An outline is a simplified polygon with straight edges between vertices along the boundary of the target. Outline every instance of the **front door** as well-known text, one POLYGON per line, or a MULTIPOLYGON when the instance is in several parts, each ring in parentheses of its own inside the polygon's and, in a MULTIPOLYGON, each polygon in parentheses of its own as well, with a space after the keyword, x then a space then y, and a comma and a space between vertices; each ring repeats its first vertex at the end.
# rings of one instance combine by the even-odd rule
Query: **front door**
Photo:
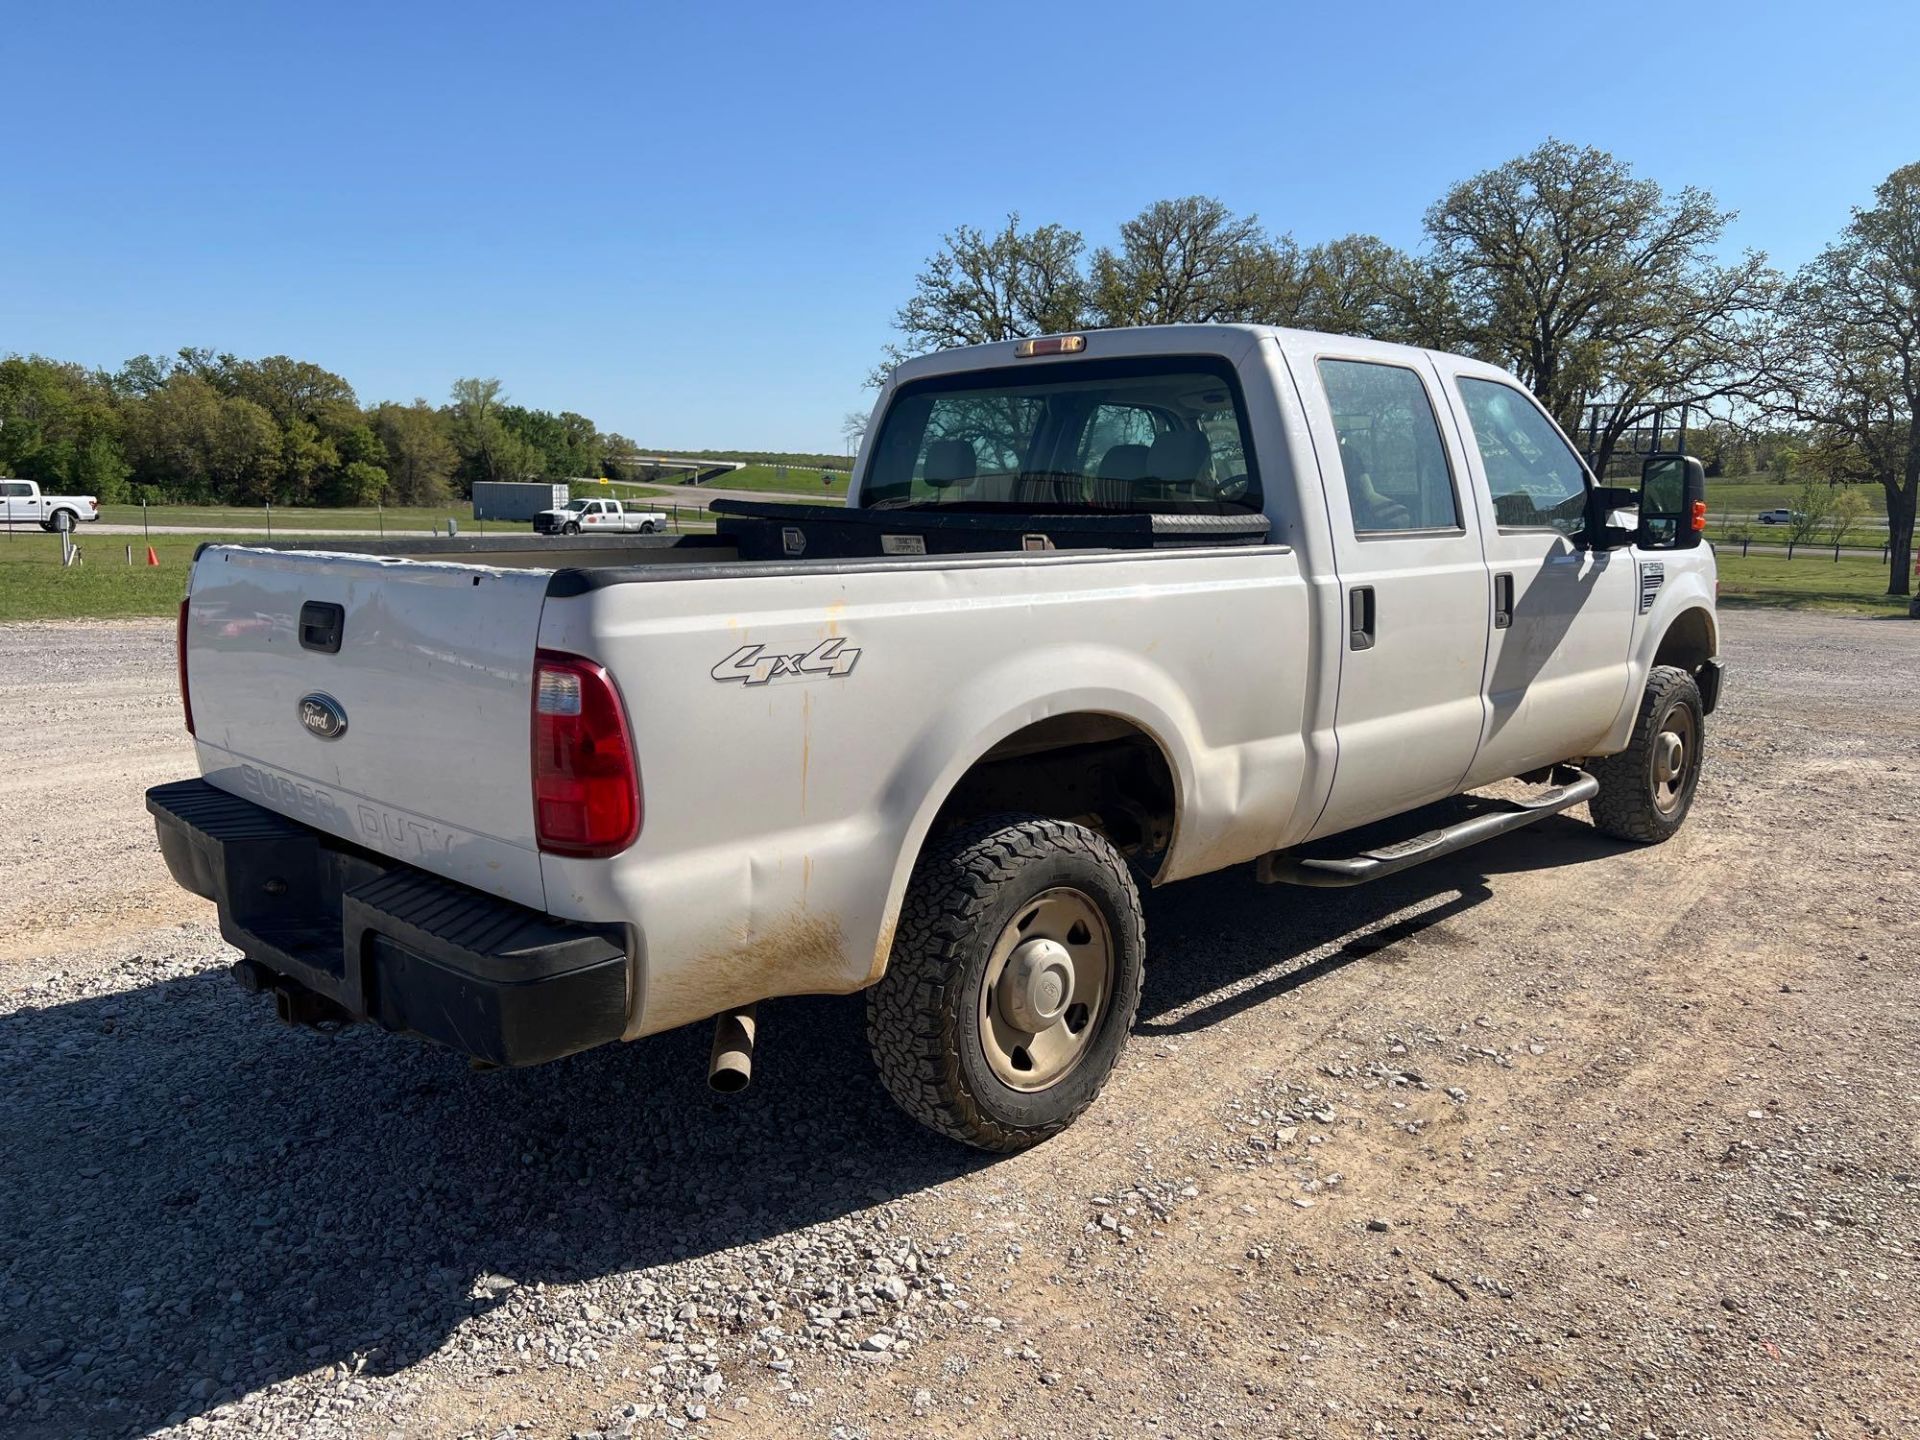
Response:
POLYGON ((1577 548, 1574 539, 1584 528, 1587 473, 1581 460, 1533 398, 1496 372, 1479 373, 1470 365, 1456 365, 1447 377, 1477 490, 1492 501, 1482 527, 1495 597, 1486 680, 1486 726, 1468 785, 1487 784, 1590 752, 1614 724, 1630 683, 1629 653, 1638 595, 1635 560, 1630 550, 1594 551, 1577 548))
POLYGON ((1344 613, 1335 725, 1337 758, 1332 789, 1313 836, 1336 833, 1453 794, 1471 766, 1484 728, 1482 682, 1488 636, 1489 580, 1473 498, 1460 473, 1462 457, 1437 420, 1433 377, 1405 363, 1406 351, 1303 335, 1282 342, 1305 410, 1323 481, 1344 613))

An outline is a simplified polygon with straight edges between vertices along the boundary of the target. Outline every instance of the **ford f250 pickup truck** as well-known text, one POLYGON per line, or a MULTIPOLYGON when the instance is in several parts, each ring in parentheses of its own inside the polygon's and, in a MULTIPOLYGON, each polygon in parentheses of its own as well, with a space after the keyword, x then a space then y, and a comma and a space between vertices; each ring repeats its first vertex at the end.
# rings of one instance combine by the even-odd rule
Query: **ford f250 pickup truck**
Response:
POLYGON ((1180 326, 1045 337, 939 353, 901 365, 884 386, 843 508, 719 501, 715 535, 482 539, 282 546, 210 544, 197 557, 178 629, 180 684, 202 776, 149 791, 162 852, 181 885, 216 901, 239 979, 294 1022, 367 1021, 450 1045, 482 1065, 524 1065, 713 1018, 715 1084, 746 1083, 760 999, 862 989, 879 1077, 908 1113, 961 1142, 1012 1151, 1059 1131, 1093 1101, 1127 1042, 1146 958, 1140 889, 1252 861, 1258 879, 1309 887, 1361 884, 1583 803, 1607 836, 1658 843, 1688 816, 1722 675, 1701 466, 1684 454, 1647 457, 1638 488, 1599 485, 1550 418, 1509 374, 1470 358, 1261 326, 1180 326))
POLYGON ((663 512, 647 511, 616 499, 594 499, 574 498, 564 507, 542 511, 534 517, 533 530, 542 534, 623 533, 652 534, 666 529, 667 517, 663 512))

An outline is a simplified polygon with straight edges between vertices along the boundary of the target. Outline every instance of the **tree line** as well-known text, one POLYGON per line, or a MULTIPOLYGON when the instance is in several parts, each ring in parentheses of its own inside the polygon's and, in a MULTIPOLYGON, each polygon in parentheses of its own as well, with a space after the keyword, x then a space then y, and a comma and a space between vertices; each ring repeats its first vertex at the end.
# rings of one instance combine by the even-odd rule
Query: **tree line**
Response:
POLYGON ((435 504, 470 492, 474 481, 583 477, 623 478, 634 443, 571 411, 557 414, 510 403, 498 379, 458 379, 446 404, 382 402, 363 407, 346 379, 316 364, 282 355, 253 360, 189 347, 172 357, 138 356, 111 372, 32 355, 0 358, 0 473, 36 480, 49 490, 93 494, 105 501, 320 505, 435 504))
POLYGON ((1920 163, 1893 172, 1812 262, 1786 275, 1755 250, 1726 259, 1719 246, 1734 215, 1697 186, 1670 191, 1606 152, 1553 140, 1451 187, 1423 213, 1424 244, 1412 253, 1360 233, 1305 245, 1205 195, 1158 201, 1119 225, 1116 242, 1091 249, 1082 233, 1055 222, 1027 227, 1016 213, 992 230, 963 225, 945 236, 895 317, 900 337, 874 378, 911 353, 1081 329, 1165 323, 1243 322, 1302 327, 1472 354, 1512 370, 1586 450, 1599 473, 1658 416, 1670 424, 1686 406, 1716 467, 1811 468, 1833 484, 1877 484, 1885 493, 1891 540, 1889 594, 1909 594, 1920 471, 1920 163))

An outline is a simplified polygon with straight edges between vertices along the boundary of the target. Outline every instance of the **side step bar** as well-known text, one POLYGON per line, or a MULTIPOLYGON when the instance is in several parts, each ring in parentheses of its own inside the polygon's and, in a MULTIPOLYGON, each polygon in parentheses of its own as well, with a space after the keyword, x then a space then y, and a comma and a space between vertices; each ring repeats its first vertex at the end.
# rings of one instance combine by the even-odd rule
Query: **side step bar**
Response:
POLYGON ((1598 779, 1576 767, 1561 766, 1555 771, 1572 777, 1528 800, 1513 802, 1515 808, 1481 815, 1406 840, 1346 858, 1329 859, 1303 858, 1286 851, 1271 852, 1258 860, 1256 874, 1258 881, 1316 887, 1347 887, 1385 877, 1522 828, 1588 800, 1598 792, 1598 779))

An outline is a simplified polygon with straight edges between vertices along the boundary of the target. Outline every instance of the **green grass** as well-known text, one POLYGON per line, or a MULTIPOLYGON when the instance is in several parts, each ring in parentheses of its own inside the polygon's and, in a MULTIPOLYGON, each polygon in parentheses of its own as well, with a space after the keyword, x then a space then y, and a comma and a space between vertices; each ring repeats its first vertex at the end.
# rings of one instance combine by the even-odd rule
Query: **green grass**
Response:
POLYGON ((1886 596, 1887 568, 1870 558, 1819 559, 1803 554, 1790 561, 1781 556, 1742 556, 1721 548, 1717 554, 1721 602, 1736 606, 1819 610, 1868 615, 1906 615, 1908 606, 1907 598, 1886 596))
POLYGON ((0 531, 0 619, 9 622, 29 620, 171 616, 185 593, 188 571, 198 545, 223 538, 242 539, 259 537, 161 536, 152 541, 160 566, 145 566, 145 542, 138 537, 86 536, 79 540, 84 563, 63 570, 59 538, 34 529, 18 531, 9 539, 0 531), (126 565, 125 547, 133 543, 135 565, 126 565))
MULTIPOLYGON (((265 538, 264 527, 225 534, 154 535, 151 540, 159 566, 145 565, 146 540, 139 535, 104 535, 83 527, 77 538, 84 561, 75 567, 61 567, 59 538, 33 527, 19 527, 10 536, 0 529, 0 624, 20 621, 171 616, 185 592, 188 572, 198 547, 211 543, 261 543, 265 538), (127 564, 127 547, 132 546, 133 565, 127 564)), ((682 527, 683 533, 711 533, 711 524, 691 520, 682 527)), ((499 530, 531 534, 526 524, 487 527, 487 534, 499 530)), ((469 523, 462 521, 462 533, 470 533, 469 523)))
MULTIPOLYGON (((846 472, 834 472, 831 485, 821 483, 821 470, 810 467, 788 467, 784 477, 770 465, 749 465, 741 470, 717 477, 709 483, 712 488, 772 492, 800 499, 828 499, 844 501, 849 486, 846 472)), ((686 490, 708 487, 681 487, 686 490)))
MULTIPOLYGON (((1761 477, 1747 476, 1707 480, 1707 498, 1711 513, 1720 516, 1756 514, 1769 509, 1793 507, 1800 489, 1798 482, 1776 481, 1761 477)), ((1855 487, 1867 503, 1867 515, 1884 522, 1886 511, 1884 491, 1877 485, 1859 485, 1855 487)))

